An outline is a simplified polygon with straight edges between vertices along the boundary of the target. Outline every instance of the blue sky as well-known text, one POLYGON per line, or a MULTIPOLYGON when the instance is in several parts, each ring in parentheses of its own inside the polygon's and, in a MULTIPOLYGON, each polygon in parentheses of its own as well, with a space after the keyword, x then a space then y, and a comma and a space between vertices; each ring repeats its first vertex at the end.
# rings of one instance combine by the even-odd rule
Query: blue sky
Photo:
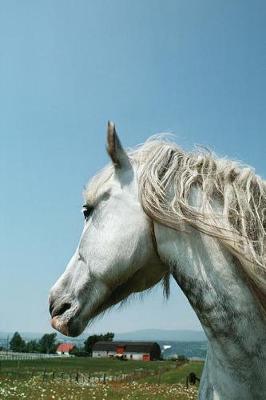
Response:
MULTIPOLYGON (((0 330, 50 331, 47 299, 49 288, 63 271, 78 242, 83 222, 80 211, 82 203, 82 189, 87 180, 108 161, 105 151, 106 120, 114 119, 125 147, 141 143, 152 134, 163 131, 175 132, 178 144, 189 149, 195 144, 208 145, 220 155, 242 160, 255 167, 258 173, 265 177, 266 109, 266 1, 180 0, 125 0, 25 1, 1 0, 0 5, 0 176, 1 183, 0 214, 1 281, 0 286, 0 330)), ((141 301, 134 301, 121 311, 113 311, 95 324, 88 332, 112 330, 117 332, 145 328, 200 328, 199 322, 179 288, 173 283, 171 299, 166 303, 158 289, 141 301)))

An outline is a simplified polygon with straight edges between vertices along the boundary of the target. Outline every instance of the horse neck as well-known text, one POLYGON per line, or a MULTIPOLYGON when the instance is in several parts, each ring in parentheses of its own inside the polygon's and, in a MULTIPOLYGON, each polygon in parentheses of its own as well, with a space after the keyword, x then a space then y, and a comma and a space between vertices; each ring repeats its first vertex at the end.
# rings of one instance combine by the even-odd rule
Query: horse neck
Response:
MULTIPOLYGON (((266 322, 265 315, 256 299, 235 259, 229 252, 222 248, 217 240, 188 227, 178 232, 161 225, 155 224, 155 231, 159 255, 166 264, 170 266, 173 276, 185 294, 197 315, 209 341, 208 358, 205 368, 205 374, 220 375, 239 373, 247 383, 249 378, 255 382, 261 374, 266 358, 266 343, 265 338, 266 322)), ((264 380, 266 390, 266 376, 264 380)), ((212 398, 206 395, 206 399, 212 398)))

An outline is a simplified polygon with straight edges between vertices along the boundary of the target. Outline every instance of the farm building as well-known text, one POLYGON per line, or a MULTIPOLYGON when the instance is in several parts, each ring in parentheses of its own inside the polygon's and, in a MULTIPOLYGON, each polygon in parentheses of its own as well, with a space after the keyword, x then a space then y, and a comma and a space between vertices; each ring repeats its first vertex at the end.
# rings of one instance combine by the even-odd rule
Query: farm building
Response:
POLYGON ((75 345, 74 345, 70 343, 61 343, 57 348, 56 353, 59 355, 63 355, 68 356, 70 355, 70 351, 74 349, 75 345))
POLYGON ((125 359, 134 360, 141 360, 146 361, 159 360, 161 353, 160 346, 155 342, 136 342, 130 341, 126 342, 110 341, 99 341, 93 346, 92 351, 92 356, 96 358, 105 357, 120 357, 125 359))

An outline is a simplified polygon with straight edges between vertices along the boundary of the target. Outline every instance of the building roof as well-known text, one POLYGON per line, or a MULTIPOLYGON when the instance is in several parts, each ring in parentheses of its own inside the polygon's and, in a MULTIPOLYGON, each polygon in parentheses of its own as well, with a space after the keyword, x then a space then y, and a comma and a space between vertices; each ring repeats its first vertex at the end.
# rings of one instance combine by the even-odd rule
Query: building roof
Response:
POLYGON ((58 344, 60 345, 58 346, 56 351, 59 352, 64 352, 62 353, 69 352, 76 346, 74 344, 68 343, 60 343, 62 344, 58 344))
POLYGON ((92 349, 94 351, 116 351, 117 346, 118 347, 124 347, 126 352, 134 353, 135 352, 148 353, 155 349, 155 348, 160 349, 159 345, 155 342, 145 342, 121 341, 100 341, 95 343, 92 349))

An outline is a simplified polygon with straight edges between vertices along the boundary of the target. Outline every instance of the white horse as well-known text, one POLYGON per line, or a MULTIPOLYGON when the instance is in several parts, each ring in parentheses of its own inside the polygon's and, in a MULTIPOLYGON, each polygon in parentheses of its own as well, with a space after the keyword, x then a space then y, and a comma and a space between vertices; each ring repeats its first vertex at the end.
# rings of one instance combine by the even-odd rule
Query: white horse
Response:
POLYGON ((85 224, 78 247, 64 272, 52 289, 50 295, 50 308, 53 327, 66 335, 74 336, 79 335, 93 318, 134 293, 149 289, 162 279, 167 293, 170 273, 184 292, 197 315, 208 338, 208 351, 200 386, 199 400, 261 400, 266 398, 266 307, 265 296, 266 286, 265 249, 266 184, 249 169, 242 167, 235 162, 217 158, 207 152, 186 153, 174 144, 158 138, 153 138, 133 152, 126 153, 121 146, 113 124, 108 124, 107 149, 113 163, 92 179, 85 192, 84 218, 85 224))

